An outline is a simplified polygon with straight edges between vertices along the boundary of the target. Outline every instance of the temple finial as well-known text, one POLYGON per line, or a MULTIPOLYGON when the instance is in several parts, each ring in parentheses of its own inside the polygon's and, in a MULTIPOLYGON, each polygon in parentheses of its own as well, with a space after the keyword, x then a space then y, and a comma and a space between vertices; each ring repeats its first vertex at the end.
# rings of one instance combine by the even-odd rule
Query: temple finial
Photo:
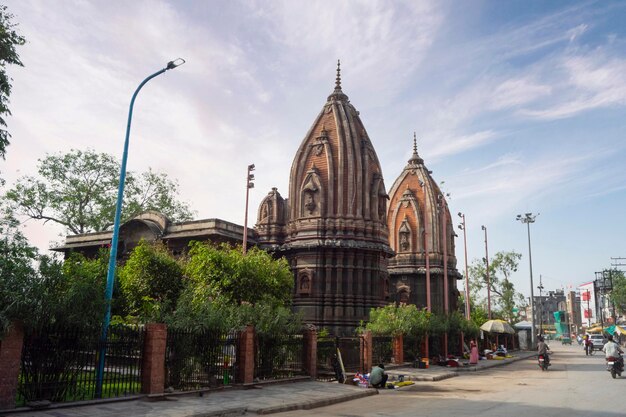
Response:
POLYGON ((417 142, 416 133, 414 130, 413 147, 413 153, 410 159, 409 158, 409 163, 416 164, 423 164, 423 160, 419 155, 417 149, 417 142))
POLYGON ((336 80, 334 89, 332 93, 328 97, 328 101, 339 100, 343 100, 349 102, 348 98, 343 92, 341 86, 341 75, 340 60, 337 60, 336 80))
POLYGON ((335 88, 335 92, 341 92, 341 80, 340 65, 340 61, 338 58, 337 67, 337 72, 335 88))

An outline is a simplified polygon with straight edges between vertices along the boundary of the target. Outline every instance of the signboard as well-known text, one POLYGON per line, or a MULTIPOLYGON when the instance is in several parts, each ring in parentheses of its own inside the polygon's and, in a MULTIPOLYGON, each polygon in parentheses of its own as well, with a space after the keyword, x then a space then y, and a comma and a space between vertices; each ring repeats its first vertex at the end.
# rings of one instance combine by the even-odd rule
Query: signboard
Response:
POLYGON ((578 287, 579 292, 580 296, 580 306, 581 316, 583 321, 582 325, 588 327, 598 322, 596 312, 596 308, 594 286, 594 282, 588 282, 590 283, 583 284, 578 287))

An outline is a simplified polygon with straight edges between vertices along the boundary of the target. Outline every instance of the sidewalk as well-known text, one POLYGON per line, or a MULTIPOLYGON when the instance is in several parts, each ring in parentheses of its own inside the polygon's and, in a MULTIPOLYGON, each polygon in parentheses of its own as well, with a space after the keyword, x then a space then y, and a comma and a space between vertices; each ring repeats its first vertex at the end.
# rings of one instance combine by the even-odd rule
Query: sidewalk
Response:
POLYGON ((26 417, 136 417, 224 417, 248 414, 266 414, 299 409, 310 409, 378 394, 378 390, 360 388, 356 386, 312 381, 304 381, 267 385, 257 385, 241 389, 228 389, 204 393, 203 395, 168 396, 158 400, 143 398, 138 400, 110 402, 62 408, 51 408, 43 410, 5 414, 1 416, 26 417))
POLYGON ((481 360, 475 365, 467 365, 454 368, 450 367, 432 366, 427 369, 419 369, 408 366, 395 367, 391 367, 385 371, 389 376, 389 382, 398 380, 400 375, 404 375, 404 380, 419 381, 438 381, 457 376, 461 373, 478 371, 495 367, 507 365, 514 362, 536 356, 536 352, 524 351, 515 351, 512 358, 508 358, 501 360, 481 360))
MULTIPOLYGON (((241 388, 228 388, 223 390, 183 395, 168 395, 163 397, 134 399, 126 401, 102 402, 80 405, 7 413, 0 413, 0 417, 115 417, 119 416, 132 417, 222 417, 238 416, 246 414, 267 414, 300 409, 310 409, 378 394, 377 389, 366 389, 351 385, 304 380, 296 382, 254 385, 241 388)), ((503 360, 482 360, 477 365, 452 368, 435 366, 427 369, 418 369, 406 366, 400 367, 391 367, 387 370, 390 382, 398 380, 400 375, 404 375, 404 380, 419 381, 438 381, 457 376, 460 372, 477 371, 509 364, 513 362, 535 356, 535 352, 515 352, 515 357, 503 360)))

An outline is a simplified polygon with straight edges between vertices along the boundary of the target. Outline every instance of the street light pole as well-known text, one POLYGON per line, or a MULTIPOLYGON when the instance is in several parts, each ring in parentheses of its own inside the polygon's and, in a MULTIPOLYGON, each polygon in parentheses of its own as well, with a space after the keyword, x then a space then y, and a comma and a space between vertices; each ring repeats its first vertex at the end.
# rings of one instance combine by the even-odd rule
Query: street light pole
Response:
POLYGON ((539 334, 543 334, 543 323, 544 305, 544 301, 542 297, 542 291, 544 287, 543 288, 542 281, 542 276, 540 273, 540 283, 538 287, 539 291, 539 302, 540 304, 539 309, 540 323, 539 334))
POLYGON ((185 59, 179 58, 167 63, 166 67, 145 78, 137 88, 132 97, 130 104, 121 166, 116 208, 113 227, 109 261, 105 294, 105 300, 106 306, 100 341, 100 346, 97 371, 96 375, 95 398, 101 398, 102 394, 102 386, 104 371, 107 334, 110 323, 111 311, 111 303, 114 284, 121 215, 126 172, 130 130, 135 100, 139 92, 147 82, 167 71, 175 68, 185 63, 185 59))
POLYGON ((534 297, 532 263, 531 239, 530 236, 530 224, 535 222, 536 217, 540 214, 534 215, 531 213, 525 213, 525 216, 517 215, 516 220, 521 222, 527 224, 528 243, 529 249, 530 282, 531 302, 531 324, 532 328, 531 335, 531 346, 533 349, 536 345, 535 313, 534 304, 534 297))
POLYGON ((460 224, 459 227, 463 231, 464 237, 464 246, 465 268, 465 315, 467 320, 469 320, 471 312, 470 311, 470 294, 468 272, 467 247, 465 215, 459 211, 458 215, 462 220, 461 226, 460 224))
POLYGON ((248 209, 249 189, 254 188, 254 184, 252 181, 255 179, 254 174, 250 173, 255 169, 255 164, 249 164, 247 170, 246 189, 245 212, 244 224, 243 237, 243 254, 245 255, 247 252, 247 242, 248 230, 247 226, 248 220, 248 209))
POLYGON ((486 256, 485 260, 486 264, 486 275, 487 285, 488 305, 488 320, 492 318, 491 312, 490 283, 489 269, 488 246, 487 233, 487 229, 483 224, 481 227, 484 232, 485 236, 485 248, 486 256))

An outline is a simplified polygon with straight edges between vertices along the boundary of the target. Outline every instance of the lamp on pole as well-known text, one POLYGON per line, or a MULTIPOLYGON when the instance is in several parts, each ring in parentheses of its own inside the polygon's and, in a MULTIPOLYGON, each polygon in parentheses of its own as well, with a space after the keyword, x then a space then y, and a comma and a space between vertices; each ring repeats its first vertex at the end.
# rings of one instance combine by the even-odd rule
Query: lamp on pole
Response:
POLYGON ((532 266, 532 256, 531 247, 530 228, 530 224, 535 222, 536 217, 540 214, 535 215, 532 213, 526 213, 523 215, 517 215, 516 220, 521 222, 527 224, 528 243, 529 249, 530 282, 531 299, 531 325, 532 329, 531 334, 531 347, 535 348, 536 344, 535 314, 534 303, 533 277, 532 266))
POLYGON ((463 230, 464 238, 464 246, 465 268, 465 315, 467 320, 471 319, 470 318, 470 294, 468 272, 467 249, 466 228, 465 215, 459 211, 458 216, 462 219, 462 223, 458 227, 463 230))
POLYGON ((248 230, 247 226, 248 220, 248 208, 249 190, 254 187, 254 182, 255 176, 251 172, 255 170, 255 164, 250 164, 247 169, 246 186, 245 214, 244 222, 243 239, 243 254, 245 255, 247 252, 247 240, 248 230))
POLYGON ((489 269, 488 246, 487 233, 487 229, 483 224, 481 227, 484 232, 485 236, 485 251, 486 255, 485 259, 486 265, 486 277, 487 285, 488 305, 488 319, 492 318, 491 312, 490 285, 489 269))
POLYGON ((101 332, 100 346, 96 379, 95 394, 96 398, 101 398, 102 394, 102 386, 104 371, 107 335, 111 314, 111 303, 114 284, 121 215, 126 172, 130 130, 135 99, 142 88, 147 82, 169 70, 173 69, 185 63, 185 59, 179 58, 167 63, 166 67, 145 78, 139 85, 132 96, 130 104, 121 166, 116 208, 113 227, 110 253, 105 294, 106 309, 101 332))

